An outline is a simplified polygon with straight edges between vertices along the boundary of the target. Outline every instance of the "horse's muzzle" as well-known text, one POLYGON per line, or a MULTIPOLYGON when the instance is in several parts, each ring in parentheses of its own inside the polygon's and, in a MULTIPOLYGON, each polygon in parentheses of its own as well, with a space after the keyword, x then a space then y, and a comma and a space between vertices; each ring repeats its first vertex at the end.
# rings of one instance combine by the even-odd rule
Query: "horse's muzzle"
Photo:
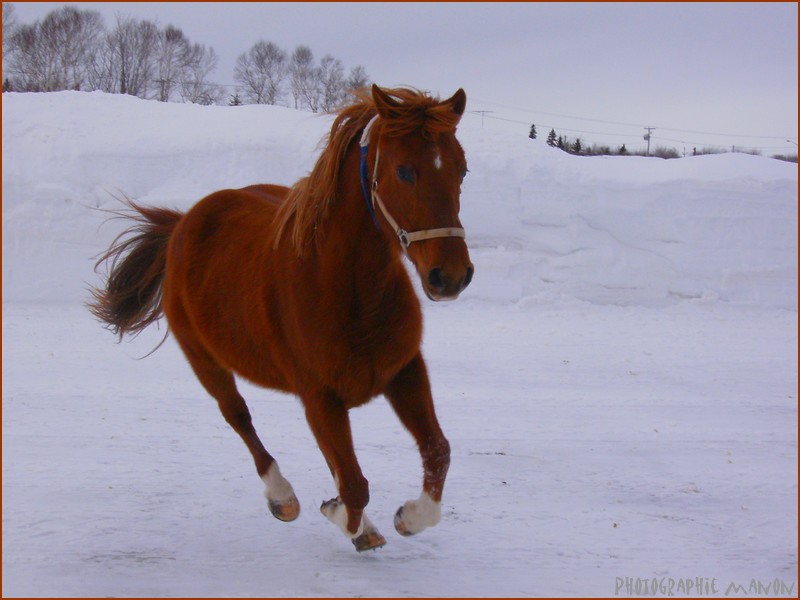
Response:
POLYGON ((455 300, 463 290, 469 285, 472 280, 474 272, 474 266, 468 265, 464 272, 456 275, 445 273, 441 268, 437 267, 430 270, 427 281, 428 282, 424 282, 423 288, 430 299, 436 301, 455 300))

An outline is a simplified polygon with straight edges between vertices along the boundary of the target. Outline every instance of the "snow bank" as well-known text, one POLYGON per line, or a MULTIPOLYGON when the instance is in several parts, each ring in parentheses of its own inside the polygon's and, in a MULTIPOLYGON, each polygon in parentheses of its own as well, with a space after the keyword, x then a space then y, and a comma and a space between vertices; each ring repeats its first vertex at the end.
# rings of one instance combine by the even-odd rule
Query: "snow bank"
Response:
POLYGON ((575 157, 535 142, 466 129, 462 134, 472 171, 464 191, 463 212, 472 245, 479 248, 478 257, 490 266, 490 278, 476 278, 478 290, 486 296, 503 294, 510 299, 533 297, 541 300, 569 297, 594 303, 624 305, 660 305, 682 299, 710 298, 784 308, 797 307, 797 166, 765 158, 738 154, 692 157, 676 160, 636 157, 575 157))
MULTIPOLYGON (((713 155, 670 160, 636 157, 574 157, 548 147, 542 142, 484 130, 471 120, 465 120, 459 132, 471 170, 463 188, 462 215, 476 267, 476 279, 467 297, 496 301, 568 302, 578 300, 598 304, 660 306, 688 299, 710 299, 797 310, 797 166, 752 155, 713 155)), ((98 229, 105 217, 91 207, 111 208, 122 195, 147 203, 187 208, 213 190, 262 182, 290 184, 311 168, 331 118, 269 106, 215 107, 161 103, 99 93, 62 92, 51 94, 3 94, 3 301, 76 302, 85 297, 87 285, 94 280, 91 258, 105 247, 122 225, 114 224, 98 229)))

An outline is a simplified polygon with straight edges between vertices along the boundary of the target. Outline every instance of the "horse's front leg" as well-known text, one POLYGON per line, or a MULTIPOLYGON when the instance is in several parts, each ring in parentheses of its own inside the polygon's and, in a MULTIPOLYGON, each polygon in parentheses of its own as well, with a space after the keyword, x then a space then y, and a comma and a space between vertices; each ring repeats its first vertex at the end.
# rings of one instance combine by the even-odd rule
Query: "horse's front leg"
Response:
POLYGON ((441 429, 435 414, 426 365, 420 353, 391 381, 384 393, 403 424, 411 433, 418 445, 422 459, 424 472, 422 493, 418 499, 407 501, 396 513, 394 522, 396 530, 403 535, 412 535, 438 523, 441 517, 441 498, 450 460, 450 446, 441 429))
POLYGON ((342 401, 333 394, 321 394, 310 398, 304 398, 307 420, 332 473, 337 489, 338 497, 324 502, 321 507, 322 514, 341 529, 346 536, 350 538, 358 551, 377 548, 385 544, 385 540, 363 512, 369 498, 368 482, 362 473, 354 451, 348 412, 342 401))

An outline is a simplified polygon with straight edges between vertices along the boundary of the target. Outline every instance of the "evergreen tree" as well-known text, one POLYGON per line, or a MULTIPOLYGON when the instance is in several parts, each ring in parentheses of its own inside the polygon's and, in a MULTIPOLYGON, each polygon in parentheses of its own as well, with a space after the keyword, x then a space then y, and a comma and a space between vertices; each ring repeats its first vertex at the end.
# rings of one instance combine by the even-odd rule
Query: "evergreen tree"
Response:
POLYGON ((580 138, 577 138, 571 148, 572 153, 577 154, 581 154, 582 148, 581 141, 580 143, 580 138))
POLYGON ((553 147, 557 146, 556 145, 556 132, 552 128, 550 132, 548 135, 546 143, 550 146, 553 147))
POLYGON ((231 97, 229 101, 229 106, 239 106, 243 105, 242 99, 239 95, 238 91, 231 96, 231 97))
POLYGON ((623 155, 623 156, 628 154, 628 151, 625 144, 623 144, 620 148, 618 152, 619 155, 623 155))
POLYGON ((558 147, 560 149, 564 150, 565 146, 564 144, 564 140, 562 136, 558 136, 556 147, 558 147))
POLYGON ((532 139, 536 139, 537 137, 537 133, 535 124, 532 124, 530 129, 529 138, 532 139))

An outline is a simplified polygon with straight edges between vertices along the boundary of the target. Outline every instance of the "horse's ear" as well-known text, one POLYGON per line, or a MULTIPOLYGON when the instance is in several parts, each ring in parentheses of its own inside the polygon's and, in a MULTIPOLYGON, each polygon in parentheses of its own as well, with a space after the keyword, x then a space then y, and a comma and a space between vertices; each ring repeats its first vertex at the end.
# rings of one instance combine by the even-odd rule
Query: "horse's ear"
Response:
POLYGON ((394 109, 399 106, 399 102, 393 98, 387 93, 375 84, 372 85, 372 97, 379 115, 384 118, 391 118, 394 109))
POLYGON ((464 113, 466 105, 466 94, 463 88, 459 88, 455 94, 450 98, 443 103, 446 104, 451 104, 453 112, 460 116, 464 113))

